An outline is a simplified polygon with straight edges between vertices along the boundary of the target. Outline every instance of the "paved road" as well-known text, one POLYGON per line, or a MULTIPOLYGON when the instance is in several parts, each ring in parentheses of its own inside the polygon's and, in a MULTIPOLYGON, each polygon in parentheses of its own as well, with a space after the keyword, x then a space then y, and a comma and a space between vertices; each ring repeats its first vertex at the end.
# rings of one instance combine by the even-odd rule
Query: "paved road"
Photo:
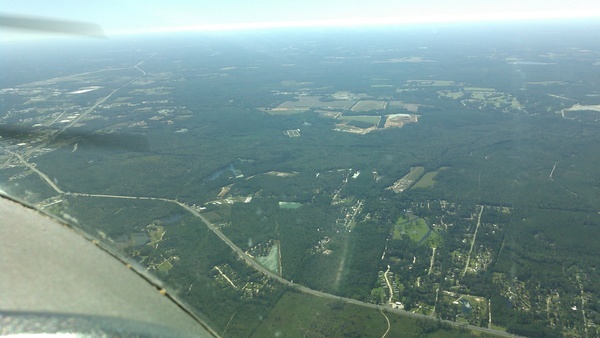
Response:
MULTIPOLYGON (((154 197, 111 195, 80 193, 65 192, 64 195, 85 197, 128 199, 154 200, 167 202, 176 204, 186 210, 199 219, 215 234, 244 260, 249 265, 258 271, 275 280, 300 292, 319 297, 342 301, 346 303, 370 308, 416 319, 426 319, 433 320, 432 316, 414 313, 385 305, 380 305, 369 303, 354 299, 339 296, 315 290, 290 281, 267 269, 254 260, 234 243, 213 224, 195 209, 184 203, 173 199, 154 197)), ((447 320, 442 320, 442 322, 458 327, 463 327, 469 330, 483 332, 499 336, 510 337, 517 337, 517 336, 501 331, 476 326, 461 324, 447 320)))
MULTIPOLYGON (((358 300, 339 296, 311 289, 307 287, 291 282, 272 272, 261 265, 251 258, 240 248, 227 237, 222 232, 195 209, 182 202, 172 199, 156 197, 129 196, 117 195, 110 195, 66 192, 61 189, 45 174, 37 169, 34 165, 30 163, 21 155, 8 151, 10 153, 18 157, 21 162, 39 175, 45 181, 58 193, 64 195, 87 197, 105 198, 155 200, 175 203, 198 218, 214 233, 243 259, 246 263, 267 276, 281 283, 304 293, 319 297, 342 301, 346 303, 372 308, 381 311, 385 311, 412 318, 431 319, 433 318, 426 315, 409 312, 404 310, 396 309, 386 306, 363 302, 358 300)), ((153 54, 133 67, 142 72, 140 76, 113 91, 105 97, 89 108, 82 114, 56 133, 50 138, 36 147, 26 152, 25 156, 30 155, 34 150, 42 147, 58 135, 75 124, 87 115, 96 109, 96 107, 104 102, 120 89, 130 84, 146 74, 145 72, 137 67, 156 54, 153 54)), ((470 330, 489 333, 500 336, 513 337, 515 336, 505 332, 474 326, 461 324, 451 321, 443 320, 442 322, 455 326, 465 327, 470 330)), ((483 206, 479 215, 480 221, 483 206)))
MULTIPOLYGON (((203 221, 204 224, 220 238, 244 260, 255 269, 285 285, 292 287, 301 292, 315 296, 336 300, 340 300, 350 304, 367 307, 383 311, 383 310, 408 317, 427 319, 431 320, 433 318, 426 315, 414 313, 399 309, 394 309, 388 306, 374 304, 364 302, 354 299, 339 296, 311 289, 307 287, 294 283, 283 278, 267 269, 252 259, 247 254, 228 238, 215 226, 204 217, 201 213, 189 206, 181 202, 174 200, 170 200, 188 211, 203 221)), ((464 327, 470 330, 488 333, 500 336, 509 337, 514 337, 516 336, 505 332, 477 326, 459 324, 455 322, 446 320, 441 321, 454 326, 464 327)))
MULTIPOLYGON (((432 319, 432 317, 426 315, 413 313, 408 311, 393 308, 386 306, 363 302, 358 300, 339 296, 311 289, 287 280, 265 268, 250 257, 198 211, 184 203, 173 199, 155 197, 133 196, 111 195, 80 193, 65 192, 62 190, 43 173, 27 162, 19 155, 14 153, 19 159, 39 175, 55 190, 61 194, 73 196, 103 198, 126 199, 154 200, 175 203, 198 218, 214 233, 243 259, 246 263, 265 275, 281 283, 304 293, 319 297, 343 301, 347 303, 393 313, 411 318, 432 319)), ((516 336, 505 332, 482 327, 461 324, 451 321, 443 320, 442 322, 455 326, 464 327, 470 330, 489 333, 499 336, 512 337, 516 336)))
POLYGON ((17 157, 22 164, 23 164, 39 175, 43 180, 47 182, 48 185, 54 189, 57 193, 62 194, 65 192, 59 188, 47 175, 39 170, 32 164, 25 160, 23 156, 19 154, 6 149, 3 150, 17 157))
MULTIPOLYGON (((95 111, 97 107, 105 102, 117 92, 123 88, 144 77, 147 73, 138 67, 143 63, 157 54, 155 52, 148 57, 144 59, 134 66, 133 67, 142 73, 142 74, 123 85, 113 90, 106 96, 100 99, 92 106, 87 109, 69 123, 46 139, 46 140, 34 147, 28 150, 24 155, 28 157, 35 152, 40 149, 46 146, 58 136, 73 126, 78 123, 88 115, 94 111, 95 111)), ((21 158, 20 159, 22 162, 29 166, 26 161, 21 158)), ((57 192, 62 193, 62 191, 57 190, 53 185, 53 187, 57 192)))

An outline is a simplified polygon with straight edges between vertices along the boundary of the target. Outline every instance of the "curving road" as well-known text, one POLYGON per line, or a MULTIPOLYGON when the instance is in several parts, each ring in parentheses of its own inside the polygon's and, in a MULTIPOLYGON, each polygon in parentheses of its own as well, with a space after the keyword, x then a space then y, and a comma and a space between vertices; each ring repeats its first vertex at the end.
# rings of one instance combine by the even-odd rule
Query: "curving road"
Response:
POLYGON ((13 155, 17 157, 21 163, 36 173, 53 189, 58 193, 61 194, 66 193, 58 187, 47 175, 36 168, 34 164, 30 163, 21 155, 15 152, 5 149, 3 149, 4 151, 13 155))
MULTIPOLYGON (((319 297, 342 301, 346 303, 370 308, 378 310, 382 312, 388 322, 388 329, 383 336, 384 338, 389 331, 390 327, 389 320, 383 311, 413 318, 427 319, 431 320, 432 317, 422 314, 418 314, 384 305, 380 305, 364 302, 354 299, 339 296, 311 289, 296 283, 291 282, 265 268, 250 257, 198 211, 184 203, 173 199, 155 197, 112 195, 65 192, 44 173, 37 169, 34 164, 28 162, 26 158, 36 150, 44 146, 58 135, 78 122, 94 110, 119 90, 146 75, 146 72, 138 67, 145 61, 157 54, 155 53, 133 66, 143 74, 122 86, 114 90, 105 97, 101 99, 66 126, 54 134, 48 139, 37 146, 26 152, 23 156, 17 153, 3 149, 7 152, 15 156, 26 166, 36 173, 54 190, 61 195, 101 198, 130 199, 153 200, 175 203, 198 218, 215 234, 249 265, 258 271, 280 283, 295 289, 300 292, 319 297)), ((460 324, 452 321, 442 320, 442 322, 455 326, 466 328, 473 331, 483 332, 499 336, 510 337, 515 337, 514 335, 501 331, 476 326, 460 324)), ((387 277, 388 270, 385 274, 385 278, 391 291, 391 286, 387 277)), ((480 221, 483 210, 483 205, 479 213, 478 226, 480 221)), ((475 237, 477 232, 477 227, 475 231, 475 237)), ((474 237, 471 249, 475 240, 474 237)))
POLYGON ((390 304, 392 303, 393 293, 393 289, 388 277, 388 274, 390 269, 390 265, 388 263, 387 268, 387 269, 384 274, 384 278, 388 287, 389 291, 389 295, 388 304, 390 304))
POLYGON ((382 338, 385 338, 389 332, 391 328, 391 325, 389 319, 385 313, 384 314, 383 310, 380 310, 381 314, 383 315, 386 320, 387 324, 387 328, 383 335, 382 334, 382 338))
MULTIPOLYGON (((425 319, 432 320, 433 318, 427 315, 414 313, 385 305, 380 305, 369 303, 354 299, 339 296, 315 290, 299 284, 290 281, 272 272, 254 260, 234 243, 213 224, 209 221, 199 212, 195 209, 184 203, 173 199, 154 197, 126 196, 118 195, 87 194, 83 193, 71 193, 67 192, 65 195, 88 197, 107 198, 132 199, 158 200, 173 203, 178 205, 189 212, 200 220, 241 258, 249 265, 258 271, 275 280, 300 292, 319 297, 342 301, 346 303, 370 308, 395 314, 418 319, 425 319)), ((461 324, 447 320, 440 321, 457 327, 463 327, 470 330, 492 334, 497 336, 510 337, 518 337, 506 332, 477 326, 461 324)))

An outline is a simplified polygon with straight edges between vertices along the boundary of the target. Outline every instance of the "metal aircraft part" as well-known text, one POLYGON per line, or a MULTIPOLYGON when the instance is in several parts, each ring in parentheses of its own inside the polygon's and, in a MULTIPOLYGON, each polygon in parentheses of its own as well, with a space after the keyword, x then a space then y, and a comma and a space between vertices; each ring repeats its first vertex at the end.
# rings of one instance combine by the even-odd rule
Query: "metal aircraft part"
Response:
POLYGON ((92 37, 101 38, 105 38, 106 36, 101 26, 97 24, 91 23, 67 20, 61 20, 46 18, 35 17, 14 15, 0 14, 0 27, 14 30, 27 31, 41 33, 57 33, 92 37))
POLYGON ((57 220, 0 195, 0 334, 41 333, 34 331, 46 327, 46 333, 55 333, 52 328, 61 328, 60 332, 88 334, 92 331, 109 333, 116 332, 148 337, 171 331, 176 336, 212 337, 217 335, 164 291, 149 280, 81 234, 78 230, 57 220), (64 326, 72 327, 71 331, 65 331, 64 326))

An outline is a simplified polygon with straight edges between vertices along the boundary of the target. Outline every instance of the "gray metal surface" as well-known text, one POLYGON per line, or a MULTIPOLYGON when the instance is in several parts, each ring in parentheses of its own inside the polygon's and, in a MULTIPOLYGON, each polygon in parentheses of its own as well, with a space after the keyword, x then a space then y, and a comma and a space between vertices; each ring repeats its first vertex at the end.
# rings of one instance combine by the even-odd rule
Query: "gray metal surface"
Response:
POLYGON ((61 224, 49 217, 5 198, 0 197, 0 312, 30 312, 52 314, 73 314, 77 315, 110 317, 167 326, 183 334, 212 337, 203 326, 155 287, 112 256, 95 245, 69 227, 61 224))

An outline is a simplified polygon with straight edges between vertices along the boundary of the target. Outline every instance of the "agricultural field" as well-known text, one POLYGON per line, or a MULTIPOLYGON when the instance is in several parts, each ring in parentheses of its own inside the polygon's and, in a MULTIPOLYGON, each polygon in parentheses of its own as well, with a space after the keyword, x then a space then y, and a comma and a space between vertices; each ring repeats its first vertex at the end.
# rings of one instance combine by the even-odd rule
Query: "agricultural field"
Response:
POLYGON ((407 80, 405 86, 421 86, 442 87, 448 87, 457 85, 455 81, 449 80, 407 80))
POLYGON ((287 101, 272 109, 264 110, 268 113, 274 115, 301 113, 315 108, 326 109, 337 109, 348 110, 354 105, 355 101, 353 100, 339 100, 323 101, 321 100, 322 96, 299 96, 296 101, 287 101))
POLYGON ((341 120, 354 121, 369 123, 376 125, 380 122, 381 118, 381 116, 368 116, 364 115, 354 116, 350 115, 348 116, 341 116, 340 118, 341 120))
POLYGON ((381 110, 385 110, 387 106, 387 101, 366 100, 362 100, 358 102, 353 106, 352 105, 351 111, 358 112, 362 111, 381 110))
POLYGON ((408 110, 409 112, 416 113, 421 105, 422 104, 413 103, 409 103, 401 101, 390 101, 388 105, 389 108, 398 107, 408 110))
POLYGON ((393 316, 393 305, 425 316, 503 330, 523 336, 597 337, 599 279, 597 234, 600 224, 598 184, 600 91, 597 38, 573 50, 587 35, 546 48, 544 55, 502 40, 514 35, 502 33, 474 41, 466 34, 442 34, 423 39, 401 40, 395 32, 362 35, 359 44, 351 44, 339 31, 324 43, 318 36, 262 36, 240 48, 236 44, 200 39, 184 49, 177 42, 124 44, 125 55, 113 47, 89 51, 101 55, 110 50, 110 57, 89 60, 74 49, 37 67, 26 65, 7 70, 0 92, 4 113, 0 114, 0 178, 2 191, 62 217, 73 216, 87 231, 131 257, 206 316, 222 336, 383 336, 387 325, 383 314, 371 305, 381 304, 392 322, 387 337, 437 335, 393 316), (71 74, 65 59, 78 65, 71 74), (271 278, 270 270, 286 280, 271 278))

